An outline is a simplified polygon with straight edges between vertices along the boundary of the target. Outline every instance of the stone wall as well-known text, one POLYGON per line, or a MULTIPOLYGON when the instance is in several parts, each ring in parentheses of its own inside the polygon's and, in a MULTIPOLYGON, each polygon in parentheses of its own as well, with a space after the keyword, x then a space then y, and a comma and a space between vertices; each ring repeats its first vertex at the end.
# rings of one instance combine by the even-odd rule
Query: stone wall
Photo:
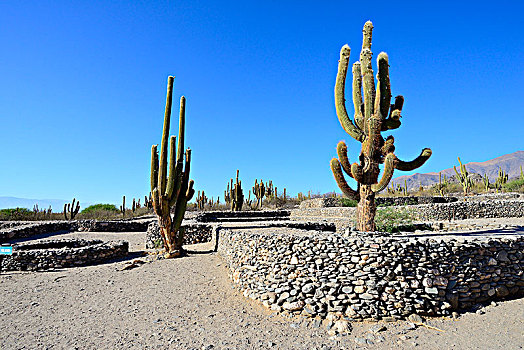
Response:
POLYGON ((29 237, 34 235, 51 233, 56 232, 66 232, 70 231, 72 226, 71 222, 63 221, 46 221, 44 222, 29 222, 14 226, 9 226, 5 227, 0 230, 0 243, 15 239, 29 237))
POLYGON ((352 237, 331 233, 276 233, 269 230, 265 233, 222 229, 220 233, 218 250, 229 266, 231 280, 243 291, 245 296, 259 301, 273 310, 305 315, 326 317, 329 312, 340 313, 354 319, 401 319, 413 313, 424 315, 448 315, 454 310, 462 310, 490 300, 524 295, 523 257, 524 247, 524 236, 510 240, 462 241, 437 241, 430 239, 416 240, 388 237, 352 237))
POLYGON ((76 224, 74 224, 74 230, 80 231, 97 232, 146 232, 149 224, 154 221, 156 221, 156 218, 150 219, 138 221, 124 220, 103 221, 89 220, 82 220, 76 221, 76 224))
MULTIPOLYGON (((416 219, 423 221, 433 221, 456 220, 479 218, 523 217, 524 217, 524 200, 486 200, 482 201, 474 200, 472 201, 460 201, 449 203, 443 203, 425 204, 413 206, 396 206, 396 210, 406 210, 412 212, 416 219)), ((315 208, 295 209, 291 211, 290 220, 323 220, 343 225, 356 215, 356 208, 352 207, 326 207, 324 208, 315 208)))
MULTIPOLYGON (((181 226, 185 228, 184 245, 201 243, 210 242, 212 239, 213 225, 209 224, 199 223, 189 222, 191 223, 185 223, 181 226)), ((148 225, 146 236, 146 244, 145 242, 146 249, 159 249, 163 248, 163 243, 160 234, 159 227, 157 222, 153 222, 148 225)))
POLYGON ((524 217, 524 200, 490 200, 488 201, 465 201, 452 203, 438 204, 430 204, 414 207, 417 217, 421 220, 431 220, 435 221, 448 220, 458 220, 476 218, 490 218, 513 217, 524 217))
POLYGON ((6 271, 45 270, 55 268, 60 268, 77 266, 92 265, 105 261, 125 256, 128 254, 128 242, 124 241, 114 241, 104 242, 100 240, 83 240, 56 240, 42 241, 30 244, 17 244, 13 245, 13 255, 0 255, 0 271, 6 271))
MULTIPOLYGON (((446 203, 455 202, 459 199, 455 197, 427 196, 409 196, 405 197, 376 197, 375 200, 377 205, 385 205, 389 206, 396 205, 411 205, 435 203, 446 203)), ((318 198, 302 201, 299 207, 300 209, 315 208, 343 207, 343 205, 340 197, 335 198, 318 198)))
POLYGON ((29 237, 41 234, 55 233, 75 231, 94 232, 146 232, 149 224, 157 219, 149 219, 137 221, 125 220, 103 221, 90 220, 56 221, 38 221, 16 222, 8 222, 2 223, 0 230, 0 243, 21 238, 29 237))

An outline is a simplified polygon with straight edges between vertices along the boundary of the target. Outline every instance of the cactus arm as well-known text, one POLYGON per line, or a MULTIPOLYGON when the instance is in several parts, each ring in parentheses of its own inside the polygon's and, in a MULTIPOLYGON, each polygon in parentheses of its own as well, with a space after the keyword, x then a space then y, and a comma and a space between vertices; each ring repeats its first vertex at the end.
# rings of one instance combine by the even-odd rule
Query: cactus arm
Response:
POLYGON ((395 149, 394 142, 394 137, 390 135, 390 136, 387 137, 381 149, 382 155, 386 156, 387 154, 392 153, 393 153, 395 149))
POLYGON ((400 95, 395 97, 395 103, 390 106, 390 113, 389 117, 385 120, 382 126, 382 131, 390 130, 399 128, 401 124, 400 117, 401 119, 401 112, 403 107, 404 99, 402 95, 400 95))
POLYGON ((378 56, 377 61, 378 68, 377 77, 377 88, 378 94, 375 103, 375 111, 380 112, 380 116, 381 120, 385 120, 388 116, 388 112, 390 107, 391 97, 389 70, 388 56, 385 52, 381 52, 378 56))
POLYGON ((349 175, 349 176, 353 178, 353 176, 351 172, 351 165, 347 156, 347 147, 344 141, 340 141, 337 146, 337 153, 339 157, 340 162, 345 173, 349 175))
POLYGON ((349 46, 345 45, 341 49, 335 88, 335 103, 336 111, 340 124, 347 133, 356 140, 360 142, 365 138, 364 133, 358 127, 353 124, 348 115, 345 105, 345 82, 347 73, 350 51, 349 46))
POLYGON ((172 198, 175 187, 176 171, 176 163, 175 159, 177 154, 175 144, 176 146, 176 139, 175 135, 170 137, 169 160, 169 176, 167 180, 167 186, 165 194, 166 198, 172 198))
POLYGON ((167 94, 162 137, 160 149, 160 156, 158 174, 158 182, 159 194, 162 195, 166 192, 167 173, 168 149, 167 151, 169 137, 170 123, 172 101, 172 97, 174 77, 169 75, 168 80, 167 94))
POLYGON ((385 158, 384 163, 384 171, 381 180, 376 184, 372 184, 371 188, 373 192, 378 193, 385 189, 389 183, 393 175, 395 165, 394 165, 396 157, 393 153, 389 153, 385 158))
POLYGON ((191 150, 188 148, 185 153, 185 163, 183 172, 179 173, 177 181, 180 184, 175 189, 176 192, 169 201, 169 205, 172 206, 176 204, 176 208, 183 201, 187 201, 186 196, 182 195, 187 192, 188 188, 190 168, 191 156, 191 150))
POLYGON ((361 70, 361 66, 359 60, 353 64, 352 68, 353 82, 352 86, 353 90, 353 101, 355 113, 354 114, 354 118, 356 126, 361 130, 364 128, 363 123, 363 114, 362 109, 363 105, 362 98, 362 83, 361 70))
POLYGON ((375 85, 371 61, 372 55, 371 44, 373 24, 369 21, 365 23, 363 31, 363 42, 360 57, 361 67, 361 71, 363 82, 364 108, 364 133, 367 134, 366 125, 373 114, 373 110, 375 98, 375 85))
POLYGON ((351 172, 352 176, 358 183, 362 183, 363 179, 364 172, 363 167, 359 164, 355 162, 351 166, 351 172))
POLYGON ((410 171, 418 168, 424 164, 430 157, 432 153, 431 149, 427 148, 424 148, 421 153, 418 157, 411 161, 407 162, 400 160, 397 157, 395 164, 395 168, 402 171, 410 171))
POLYGON ((346 197, 357 200, 359 199, 359 193, 351 188, 347 183, 343 175, 340 163, 337 158, 333 158, 330 163, 332 172, 339 187, 346 197))

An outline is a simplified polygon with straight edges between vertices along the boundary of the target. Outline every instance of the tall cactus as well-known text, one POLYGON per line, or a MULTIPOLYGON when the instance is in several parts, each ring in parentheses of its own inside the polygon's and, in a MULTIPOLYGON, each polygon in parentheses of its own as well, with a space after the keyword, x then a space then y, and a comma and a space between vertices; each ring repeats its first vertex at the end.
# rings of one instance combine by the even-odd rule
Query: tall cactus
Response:
POLYGON ((484 187, 484 190, 487 192, 489 192, 489 184, 490 186, 489 178, 487 174, 487 172, 483 177, 482 179, 484 187))
POLYGON ((72 220, 73 220, 78 213, 80 209, 80 207, 79 200, 77 203, 75 198, 74 197, 72 203, 70 203, 64 204, 64 212, 65 220, 72 220), (75 201, 76 203, 76 208, 75 205, 75 201), (68 213, 69 215, 69 219, 68 218, 68 213))
POLYGON ((151 151, 151 189, 154 210, 157 216, 164 247, 166 251, 165 258, 179 257, 183 252, 184 229, 181 225, 188 202, 194 195, 193 180, 189 180, 191 151, 188 147, 185 153, 185 164, 184 160, 184 139, 185 117, 185 97, 181 96, 180 105, 178 144, 178 150, 176 149, 176 136, 169 136, 174 76, 169 76, 162 138, 159 157, 157 145, 153 145, 151 151), (168 155, 169 157, 169 176, 168 173, 168 155), (169 141, 169 155, 168 152, 168 139, 169 141), (174 216, 170 216, 173 210, 174 216))
POLYGON ((399 160, 394 153, 395 148, 393 136, 382 137, 381 132, 398 128, 401 124, 400 119, 404 100, 403 96, 397 96, 394 103, 390 105, 391 97, 388 56, 383 52, 378 55, 377 89, 373 77, 371 44, 373 24, 369 21, 364 25, 362 49, 360 55, 360 60, 353 64, 353 85, 354 122, 349 118, 345 104, 345 85, 350 53, 349 45, 344 45, 341 49, 335 88, 335 105, 338 118, 344 130, 356 140, 362 143, 359 159, 359 163, 350 163, 347 156, 347 147, 344 141, 340 141, 337 146, 338 158, 331 159, 331 168, 338 186, 346 197, 359 201, 357 212, 357 231, 374 231, 376 228, 374 220, 376 211, 375 195, 386 188, 393 175, 394 169, 405 171, 411 171, 423 165, 432 154, 430 148, 425 148, 417 158, 409 162, 399 160), (357 181, 357 190, 353 190, 348 184, 341 169, 350 177, 357 181), (378 176, 380 172, 379 164, 384 164, 383 177, 378 181, 378 176))
POLYGON ((473 183, 465 166, 461 161, 459 156, 458 160, 460 167, 460 174, 457 170, 456 166, 453 166, 455 172, 457 176, 458 181, 460 182, 463 188, 464 195, 468 195, 473 185, 473 183))

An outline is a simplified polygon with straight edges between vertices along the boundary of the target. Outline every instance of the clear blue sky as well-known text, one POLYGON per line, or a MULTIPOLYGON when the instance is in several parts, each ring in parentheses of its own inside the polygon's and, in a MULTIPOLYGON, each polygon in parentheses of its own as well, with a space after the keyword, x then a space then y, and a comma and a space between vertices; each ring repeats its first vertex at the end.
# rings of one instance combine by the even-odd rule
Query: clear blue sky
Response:
MULTIPOLYGON (((187 99, 186 145, 193 150, 191 174, 197 190, 204 189, 209 196, 221 195, 238 167, 246 195, 255 178, 272 179, 279 189, 286 187, 289 193, 339 191, 328 166, 339 140, 348 140, 350 160, 355 161, 361 146, 342 130, 335 114, 333 92, 340 47, 347 43, 352 47, 351 63, 359 59, 363 25, 368 19, 374 22, 373 48, 374 58, 383 50, 389 54, 393 95, 405 95, 402 127, 394 131, 398 157, 412 160, 425 146, 433 149, 433 156, 418 172, 438 171, 456 164, 457 155, 464 161, 482 161, 523 149, 524 118, 524 29, 522 25, 523 1, 492 1, 386 2, 374 1, 41 1, 0 1, 0 140, 2 147, 0 174, 0 196, 68 199, 75 197, 82 202, 120 202, 122 194, 131 199, 149 193, 150 147, 161 139, 167 75, 175 75, 175 102, 183 94, 187 99)), ((171 132, 177 134, 176 117, 171 132)), ((395 176, 407 174, 397 170, 395 176)))

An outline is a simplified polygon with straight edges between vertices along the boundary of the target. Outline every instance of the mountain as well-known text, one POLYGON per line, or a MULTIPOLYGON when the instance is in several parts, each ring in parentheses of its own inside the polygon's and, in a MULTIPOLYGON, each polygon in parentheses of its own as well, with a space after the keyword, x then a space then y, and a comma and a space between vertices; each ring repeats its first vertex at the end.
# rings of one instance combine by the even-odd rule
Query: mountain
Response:
MULTIPOLYGON (((63 211, 64 203, 71 203, 71 201, 64 200, 58 199, 32 199, 12 197, 0 196, 0 209, 11 208, 17 208, 15 207, 26 208, 32 210, 35 204, 38 204, 39 209, 47 209, 51 205, 53 212, 59 212, 63 211)), ((82 208, 89 206, 89 203, 84 203, 80 202, 82 208)))
MULTIPOLYGON (((479 174, 481 176, 487 174, 491 182, 494 182, 498 176, 499 168, 502 168, 508 175, 509 179, 520 177, 520 167, 524 167, 524 151, 519 151, 505 155, 483 162, 476 162, 464 163, 469 173, 479 174)), ((417 189, 421 186, 427 187, 435 184, 439 182, 439 173, 437 172, 423 174, 417 173, 410 175, 405 175, 394 178, 391 182, 395 184, 399 184, 403 186, 405 179, 409 190, 410 189, 417 189)), ((443 175, 445 175, 449 178, 456 175, 453 168, 449 168, 441 171, 443 175)), ((458 161, 457 163, 457 170, 458 168, 458 161)))

